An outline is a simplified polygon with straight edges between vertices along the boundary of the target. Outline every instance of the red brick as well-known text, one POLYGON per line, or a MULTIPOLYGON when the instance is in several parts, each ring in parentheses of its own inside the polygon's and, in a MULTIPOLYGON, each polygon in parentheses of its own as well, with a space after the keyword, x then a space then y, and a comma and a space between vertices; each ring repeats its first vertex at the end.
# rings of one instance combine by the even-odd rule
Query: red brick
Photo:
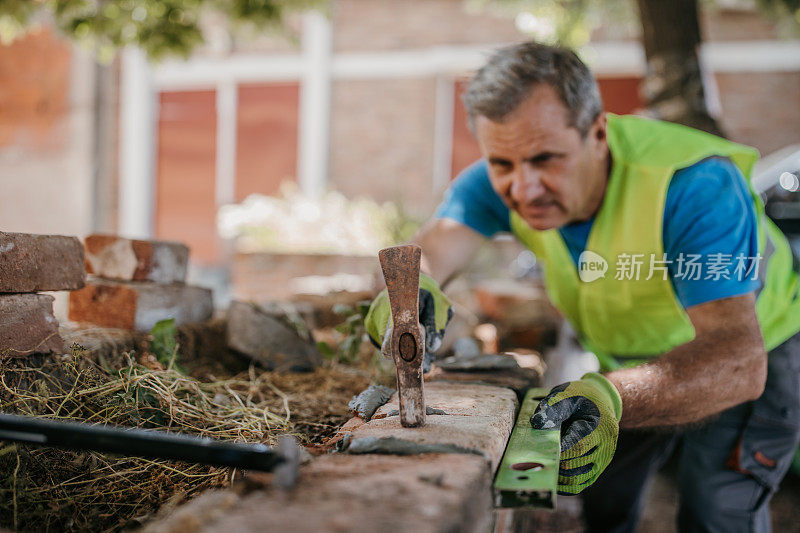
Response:
POLYGON ((53 297, 49 295, 33 294, 16 294, 12 295, 0 295, 0 354, 15 355, 25 355, 33 353, 42 353, 61 352, 63 348, 63 342, 58 331, 58 323, 53 314, 53 297))
POLYGON ((105 278, 127 281, 150 281, 162 283, 185 282, 189 252, 188 246, 175 242, 133 240, 111 235, 90 235, 85 239, 86 255, 86 272, 105 278))
POLYGON ((91 279, 83 289, 71 293, 69 304, 69 320, 77 322, 85 322, 107 327, 145 331, 150 330, 156 322, 163 319, 174 318, 176 325, 204 321, 210 319, 213 313, 212 295, 209 289, 179 284, 158 284, 150 282, 121 282, 91 279))
POLYGON ((77 238, 68 236, 27 234, 0 232, 0 293, 29 293, 42 291, 74 290, 83 287, 85 282, 84 255, 83 247, 77 238))

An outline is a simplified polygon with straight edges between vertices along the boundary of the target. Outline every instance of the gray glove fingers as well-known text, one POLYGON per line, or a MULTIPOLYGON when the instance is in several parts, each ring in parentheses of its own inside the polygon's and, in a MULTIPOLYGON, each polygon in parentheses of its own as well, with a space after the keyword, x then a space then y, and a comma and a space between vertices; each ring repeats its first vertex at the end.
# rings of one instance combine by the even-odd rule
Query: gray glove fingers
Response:
POLYGON ((422 371, 425 373, 429 372, 431 368, 432 360, 433 362, 433 357, 432 353, 426 350, 424 354, 422 371))
MULTIPOLYGON (((435 321, 435 309, 434 300, 430 292, 424 289, 419 289, 419 321, 425 329, 426 335, 426 348, 427 352, 436 353, 441 347, 444 335, 445 329, 437 329, 435 321)), ((452 307, 448 307, 448 314, 445 326, 449 323, 453 315, 452 307)))
POLYGON ((568 423, 566 430, 562 424, 561 445, 561 452, 567 451, 576 445, 581 440, 590 434, 596 429, 599 422, 599 413, 596 420, 578 419, 568 423))
POLYGON ((384 334, 383 342, 380 348, 381 349, 381 353, 385 358, 392 359, 390 343, 392 334, 392 326, 388 326, 384 334))
POLYGON ((426 353, 435 353, 441 348, 443 339, 443 334, 438 333, 434 332, 429 332, 426 336, 426 353))
POLYGON ((549 397, 545 398, 538 406, 531 418, 531 426, 535 429, 550 429, 561 425, 561 452, 567 451, 597 428, 600 420, 600 414, 596 405, 586 398, 578 396, 563 399, 554 405, 548 403, 549 397))
POLYGON ((557 409, 549 405, 549 402, 556 394, 565 390, 568 384, 565 383, 560 385, 553 387, 548 394, 540 401, 531 417, 530 422, 534 429, 550 429, 555 427, 565 420, 569 413, 562 415, 561 408, 557 409))

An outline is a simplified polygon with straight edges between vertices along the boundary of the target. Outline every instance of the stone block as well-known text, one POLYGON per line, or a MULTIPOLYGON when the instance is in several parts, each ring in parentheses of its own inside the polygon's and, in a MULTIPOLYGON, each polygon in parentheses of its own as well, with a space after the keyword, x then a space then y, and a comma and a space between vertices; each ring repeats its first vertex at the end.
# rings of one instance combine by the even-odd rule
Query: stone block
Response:
POLYGON ((492 530, 491 477, 485 462, 480 457, 468 455, 429 454, 412 457, 392 456, 356 456, 334 454, 316 458, 301 468, 296 485, 287 491, 268 486, 242 495, 230 490, 207 492, 181 507, 163 520, 151 523, 144 530, 151 533, 186 532, 315 532, 381 531, 420 533, 459 532, 484 532, 492 530))
POLYGON ((461 371, 447 371, 434 366, 431 372, 425 376, 429 382, 444 381, 483 384, 513 389, 519 400, 529 388, 541 386, 542 380, 542 373, 536 369, 530 368, 521 368, 492 371, 469 372, 461 371))
POLYGON ((53 235, 43 235, 0 232, 0 293, 30 293, 42 291, 76 290, 84 286, 86 276, 84 264, 84 248, 76 237, 53 235))
POLYGON ((498 354, 480 354, 472 356, 460 356, 456 355, 437 361, 436 365, 446 371, 465 372, 483 372, 510 370, 519 368, 518 364, 514 358, 508 355, 498 354))
MULTIPOLYGON (((308 295, 309 287, 305 286, 310 277, 326 278, 330 280, 343 277, 354 282, 356 278, 371 280, 380 267, 375 256, 356 256, 331 254, 254 252, 256 253, 238 253, 232 258, 231 273, 231 288, 234 299, 253 301, 260 303, 274 301, 293 301, 299 295, 303 298, 314 300, 314 296, 308 295)), ((349 292, 360 293, 365 287, 350 287, 350 282, 346 282, 344 287, 338 287, 349 292)), ((317 302, 311 301, 316 306, 317 302)))
POLYGON ((69 309, 69 317, 70 321, 91 323, 101 326, 131 330, 148 331, 160 320, 173 318, 176 325, 200 322, 210 319, 213 314, 212 292, 208 289, 180 284, 159 284, 151 282, 120 282, 96 279, 90 279, 84 288, 70 294, 69 309))
POLYGON ((10 294, 0 296, 0 354, 15 355, 25 355, 33 353, 44 353, 61 352, 63 348, 63 342, 58 330, 59 325, 53 314, 53 297, 49 295, 35 294, 10 294))
POLYGON ((186 278, 189 248, 183 244, 175 242, 134 240, 111 235, 95 235, 88 236, 85 240, 87 272, 104 278, 127 281, 150 281, 160 283, 184 282, 186 278))
POLYGON ((255 304, 240 302, 232 302, 228 312, 227 342, 229 347, 252 358, 268 368, 279 371, 300 371, 313 369, 321 363, 321 357, 311 337, 304 338, 273 310, 263 308, 255 304))
POLYGON ((370 421, 357 427, 342 440, 342 449, 350 453, 389 453, 404 454, 427 453, 462 453, 482 455, 490 464, 493 472, 501 459, 514 424, 518 402, 514 392, 506 388, 477 384, 468 384, 441 382, 425 382, 424 389, 426 407, 443 411, 443 415, 427 415, 425 426, 418 428, 403 428, 397 413, 399 408, 397 394, 393 395, 389 402, 378 409, 370 421))
POLYGON ((559 314, 549 301, 543 285, 539 283, 529 283, 508 279, 493 279, 483 281, 474 287, 473 292, 479 306, 481 315, 496 323, 512 329, 522 329, 534 326, 546 326, 555 327, 559 322, 559 314))
POLYGON ((450 381, 466 383, 480 383, 513 389, 520 401, 528 389, 541 386, 545 369, 545 366, 539 353, 532 350, 518 349, 513 352, 507 352, 500 356, 496 355, 490 357, 480 356, 474 358, 460 359, 467 365, 456 365, 456 369, 449 368, 441 363, 448 360, 436 362, 432 370, 424 377, 429 381, 450 381), (492 368, 491 361, 504 361, 500 368, 492 368), (507 361, 514 362, 513 366, 506 368, 501 367, 507 365, 507 361))

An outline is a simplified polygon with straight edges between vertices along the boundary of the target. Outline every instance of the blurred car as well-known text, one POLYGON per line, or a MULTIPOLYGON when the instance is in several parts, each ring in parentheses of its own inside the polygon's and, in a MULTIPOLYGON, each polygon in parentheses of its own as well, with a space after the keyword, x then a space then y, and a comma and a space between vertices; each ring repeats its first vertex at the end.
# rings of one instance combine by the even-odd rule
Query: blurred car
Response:
POLYGON ((753 180, 753 184, 764 200, 766 213, 787 236, 792 246, 796 258, 800 256, 800 145, 791 145, 762 159, 756 166, 753 180))

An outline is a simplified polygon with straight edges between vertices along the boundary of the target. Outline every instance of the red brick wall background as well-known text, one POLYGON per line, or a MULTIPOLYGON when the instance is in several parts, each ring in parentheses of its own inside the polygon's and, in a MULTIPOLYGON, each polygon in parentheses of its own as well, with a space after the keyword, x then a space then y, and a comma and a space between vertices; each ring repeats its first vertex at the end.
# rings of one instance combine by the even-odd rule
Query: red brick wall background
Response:
POLYGON ((280 185, 284 180, 295 180, 297 171, 299 92, 299 83, 286 83, 241 85, 238 92, 237 147, 235 198, 238 203, 252 193, 271 194, 277 192, 280 185))
POLYGON ((158 146, 155 230, 158 239, 183 241, 191 248, 191 259, 204 263, 214 262, 220 253, 216 229, 215 170, 216 128, 215 91, 161 92, 158 128, 158 146))
POLYGON ((70 46, 55 35, 53 30, 44 28, 16 40, 9 45, 0 47, 0 147, 16 144, 37 150, 58 150, 64 147, 63 138, 55 128, 68 113, 71 58, 70 46))
POLYGON ((27 233, 54 233, 70 235, 82 235, 91 230, 96 220, 94 201, 95 186, 104 178, 99 175, 95 154, 96 66, 88 54, 57 34, 53 28, 42 26, 8 44, 0 44, 0 196, 2 203, 0 214, 0 230, 27 233))

